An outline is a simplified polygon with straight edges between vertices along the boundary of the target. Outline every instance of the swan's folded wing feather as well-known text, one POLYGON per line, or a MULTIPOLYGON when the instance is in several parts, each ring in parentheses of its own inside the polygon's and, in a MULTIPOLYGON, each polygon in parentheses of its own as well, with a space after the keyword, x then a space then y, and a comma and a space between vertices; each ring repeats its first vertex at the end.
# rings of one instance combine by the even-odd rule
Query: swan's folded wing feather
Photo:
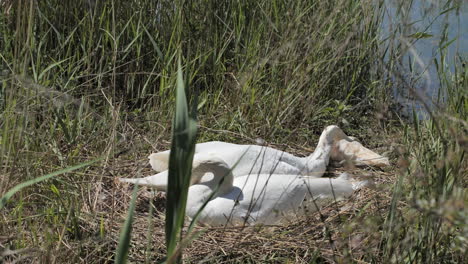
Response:
POLYGON ((256 177, 251 177, 240 182, 236 178, 236 186, 243 187, 244 200, 240 202, 236 210, 236 214, 247 220, 247 223, 255 223, 272 224, 276 223, 280 220, 291 220, 291 217, 296 217, 299 208, 305 197, 305 192, 300 183, 297 175, 275 175, 263 174, 256 177))
MULTIPOLYGON (((240 146, 238 145, 224 142, 212 141, 213 142, 208 142, 196 144, 195 153, 215 152, 221 153, 225 152, 229 153, 230 151, 234 150, 240 146)), ((167 170, 169 166, 170 150, 150 154, 148 158, 149 158, 149 162, 152 167, 155 171, 160 172, 167 170)))

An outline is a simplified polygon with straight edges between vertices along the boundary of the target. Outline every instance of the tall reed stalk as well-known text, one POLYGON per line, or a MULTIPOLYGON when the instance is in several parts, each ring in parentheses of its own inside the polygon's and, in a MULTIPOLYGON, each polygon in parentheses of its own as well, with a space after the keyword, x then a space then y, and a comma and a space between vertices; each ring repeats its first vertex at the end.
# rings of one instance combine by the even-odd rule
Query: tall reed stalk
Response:
POLYGON ((192 164, 195 148, 197 130, 197 126, 195 118, 195 111, 190 115, 185 91, 187 82, 184 81, 181 63, 179 56, 178 65, 176 95, 176 106, 172 129, 172 139, 170 156, 169 161, 169 170, 166 209, 166 223, 165 227, 166 235, 167 259, 168 263, 180 262, 182 258, 182 247, 177 247, 182 238, 182 230, 184 226, 186 205, 188 192, 192 170, 192 164))

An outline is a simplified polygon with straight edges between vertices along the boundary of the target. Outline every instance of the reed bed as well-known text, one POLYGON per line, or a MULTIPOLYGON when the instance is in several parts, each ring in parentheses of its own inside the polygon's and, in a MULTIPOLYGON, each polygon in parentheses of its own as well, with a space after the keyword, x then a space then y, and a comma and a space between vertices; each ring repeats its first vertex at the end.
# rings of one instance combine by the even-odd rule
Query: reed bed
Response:
MULTIPOLYGON (((405 90, 417 100, 424 102, 415 91, 418 79, 415 72, 404 72, 401 63, 406 45, 404 29, 395 27, 392 43, 381 40, 380 30, 386 4, 381 1, 304 1, 275 0, 271 1, 155 1, 145 0, 123 1, 17 1, 0 1, 0 193, 2 197, 20 183, 35 183, 16 190, 15 194, 0 201, 0 262, 88 263, 178 261, 219 263, 248 262, 345 263, 355 262, 392 263, 463 263, 466 257, 468 230, 466 211, 467 163, 467 98, 468 77, 467 58, 460 54, 453 72, 445 59, 447 46, 452 40, 441 38, 437 71, 441 94, 430 103, 428 118, 420 121, 416 112, 411 118, 402 114, 400 105, 393 98, 395 87, 405 90), (117 177, 140 177, 152 173, 145 158, 149 153, 170 148, 174 141, 176 106, 182 101, 176 98, 176 90, 186 92, 185 121, 197 115, 197 141, 219 140, 251 144, 260 140, 271 146, 300 155, 307 155, 313 148, 323 127, 336 123, 367 146, 390 157, 393 167, 383 170, 346 168, 357 176, 374 178, 375 188, 359 190, 352 198, 329 205, 320 212, 286 225, 268 227, 214 228, 196 226, 190 234, 198 234, 178 252, 179 232, 175 226, 175 242, 166 239, 167 196, 140 187, 131 203, 133 188, 118 182, 117 177)), ((441 15, 457 11, 462 3, 458 1, 448 1, 441 15)), ((190 165, 189 150, 180 161, 190 165)), ((194 144, 191 136, 182 140, 182 144, 194 144)), ((181 237, 188 237, 186 225, 181 237)), ((328 177, 338 172, 331 168, 328 177)))

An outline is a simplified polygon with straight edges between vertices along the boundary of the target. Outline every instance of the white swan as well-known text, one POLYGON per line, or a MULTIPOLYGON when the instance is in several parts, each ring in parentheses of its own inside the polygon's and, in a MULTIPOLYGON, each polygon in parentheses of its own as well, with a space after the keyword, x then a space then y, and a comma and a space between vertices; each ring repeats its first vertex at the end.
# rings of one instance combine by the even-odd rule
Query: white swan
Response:
MULTIPOLYGON (((389 165, 388 159, 379 155, 363 146, 358 142, 345 135, 343 131, 337 126, 328 126, 322 133, 316 148, 312 154, 306 157, 297 157, 288 153, 268 147, 255 145, 240 145, 216 141, 196 144, 195 155, 206 153, 210 153, 224 161, 232 170, 233 177, 239 177, 247 175, 266 174, 276 174, 304 175, 308 176, 321 177, 325 171, 330 159, 337 161, 341 161, 348 160, 352 161, 357 165, 367 165, 381 167, 389 165)), ((159 187, 161 179, 167 178, 168 170, 169 150, 164 152, 154 153, 149 156, 150 163, 153 169, 162 173, 138 179, 120 179, 122 181, 155 187, 157 189, 164 190, 163 185, 159 187)))
MULTIPOLYGON (((228 164, 218 157, 217 153, 198 153, 194 159, 192 177, 192 184, 189 188, 186 213, 191 219, 195 216, 205 202, 208 202, 199 215, 198 222, 212 226, 266 224, 275 224, 279 222, 290 220, 299 215, 304 213, 304 199, 308 198, 307 208, 308 212, 315 211, 325 201, 343 198, 353 193, 354 190, 363 186, 364 182, 353 184, 345 175, 336 179, 324 178, 313 178, 287 174, 282 176, 266 174, 234 177, 228 164), (216 192, 213 197, 212 192, 216 192)), ((152 182, 159 188, 164 189, 167 182, 167 174, 166 177, 160 177, 158 182, 152 182)))

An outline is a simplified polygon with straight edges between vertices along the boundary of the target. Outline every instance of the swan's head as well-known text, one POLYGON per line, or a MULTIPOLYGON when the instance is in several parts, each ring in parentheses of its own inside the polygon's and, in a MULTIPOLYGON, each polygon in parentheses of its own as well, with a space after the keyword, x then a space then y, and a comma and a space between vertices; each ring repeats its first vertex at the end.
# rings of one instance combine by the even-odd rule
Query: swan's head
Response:
POLYGON ((323 142, 321 146, 323 147, 327 146, 331 146, 331 159, 337 161, 344 161, 348 160, 352 161, 357 165, 369 165, 379 167, 384 167, 390 165, 388 159, 380 155, 365 147, 354 138, 346 136, 344 133, 338 126, 333 125, 325 128, 324 132, 320 138, 320 142, 323 142))

